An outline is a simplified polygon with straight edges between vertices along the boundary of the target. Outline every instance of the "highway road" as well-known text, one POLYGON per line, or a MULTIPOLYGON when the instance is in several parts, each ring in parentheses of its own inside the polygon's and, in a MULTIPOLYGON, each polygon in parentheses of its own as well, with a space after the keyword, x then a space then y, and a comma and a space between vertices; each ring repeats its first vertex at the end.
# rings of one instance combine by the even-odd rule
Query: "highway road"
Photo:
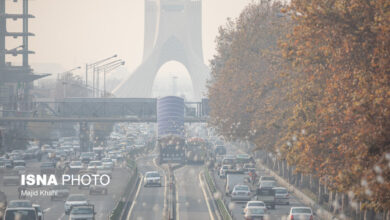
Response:
MULTIPOLYGON (((113 175, 111 182, 108 187, 108 195, 89 195, 88 194, 88 189, 79 190, 77 186, 71 187, 71 193, 83 194, 87 194, 91 204, 94 204, 97 213, 96 220, 107 220, 112 211, 117 203, 121 198, 124 191, 127 183, 130 177, 130 172, 125 168, 121 168, 119 167, 114 170, 113 175)), ((57 201, 51 201, 49 196, 34 196, 30 198, 26 198, 33 202, 39 204, 44 211, 44 215, 45 219, 50 220, 64 220, 69 218, 64 213, 64 201, 59 200, 57 201)), ((0 190, 6 193, 8 201, 18 199, 18 195, 17 186, 2 186, 2 174, 1 176, 1 181, 0 190)), ((26 166, 28 174, 37 174, 40 172, 39 167, 39 163, 36 161, 27 161, 27 166, 26 166)), ((43 186, 36 189, 49 189, 50 187, 43 186)))
POLYGON ((185 166, 175 170, 175 174, 177 195, 177 212, 178 220, 200 220, 198 219, 207 220, 211 220, 210 214, 207 205, 202 188, 207 186, 201 183, 199 178, 200 174, 204 167, 200 165, 195 166, 189 165, 190 166, 185 166))
MULTIPOLYGON (((247 202, 235 202, 237 201, 232 202, 229 196, 224 195, 225 189, 225 183, 226 179, 222 179, 217 175, 217 171, 215 171, 213 177, 214 177, 217 188, 220 189, 221 194, 227 202, 228 208, 232 211, 233 219, 239 220, 244 219, 243 210, 247 202)), ((267 211, 267 216, 266 220, 286 220, 289 213, 291 207, 296 206, 305 206, 304 204, 291 194, 290 195, 290 201, 289 199, 290 205, 276 205, 275 210, 269 209, 267 211)), ((228 149, 228 154, 235 155, 241 153, 243 153, 233 146, 230 145, 228 149)), ((260 178, 260 176, 268 176, 270 175, 263 170, 256 169, 257 174, 260 178)), ((254 196, 251 200, 255 200, 255 186, 252 186, 253 192, 252 192, 254 196)))
POLYGON ((154 160, 158 156, 155 154, 149 154, 151 155, 143 156, 136 160, 139 173, 143 176, 147 171, 153 171, 158 170, 162 178, 162 187, 153 187, 155 186, 148 187, 144 187, 143 177, 135 195, 134 202, 130 208, 128 218, 128 220, 159 220, 163 219, 164 214, 165 200, 167 191, 167 187, 164 170, 162 168, 158 167, 154 160))

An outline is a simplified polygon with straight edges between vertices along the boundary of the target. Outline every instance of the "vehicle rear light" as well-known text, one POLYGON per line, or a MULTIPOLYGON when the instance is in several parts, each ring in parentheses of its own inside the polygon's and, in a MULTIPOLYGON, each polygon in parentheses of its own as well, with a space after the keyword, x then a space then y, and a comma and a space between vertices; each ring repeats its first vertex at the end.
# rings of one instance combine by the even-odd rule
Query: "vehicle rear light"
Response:
POLYGON ((313 220, 313 215, 311 215, 310 218, 310 220, 313 220))
POLYGON ((290 220, 294 220, 294 216, 292 214, 290 220))

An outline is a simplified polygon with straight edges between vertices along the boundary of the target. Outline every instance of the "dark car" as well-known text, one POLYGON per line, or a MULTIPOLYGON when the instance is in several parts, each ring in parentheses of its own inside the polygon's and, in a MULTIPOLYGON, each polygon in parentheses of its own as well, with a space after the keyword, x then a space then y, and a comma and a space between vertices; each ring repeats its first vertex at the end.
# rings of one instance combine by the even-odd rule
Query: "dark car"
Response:
POLYGON ((42 163, 40 167, 41 173, 42 174, 55 174, 56 168, 56 163, 52 162, 45 162, 43 163, 42 163))

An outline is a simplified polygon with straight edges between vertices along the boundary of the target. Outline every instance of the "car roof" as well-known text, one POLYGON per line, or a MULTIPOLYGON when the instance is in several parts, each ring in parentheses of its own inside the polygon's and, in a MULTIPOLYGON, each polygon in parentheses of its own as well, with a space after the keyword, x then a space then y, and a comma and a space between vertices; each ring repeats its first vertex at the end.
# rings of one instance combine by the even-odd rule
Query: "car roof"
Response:
POLYGON ((153 173, 158 173, 158 171, 147 171, 146 174, 153 173))
POLYGON ((279 189, 286 189, 287 191, 287 188, 283 187, 273 187, 274 190, 279 189))
POLYGON ((9 210, 34 210, 35 212, 35 208, 33 207, 7 207, 6 211, 9 210))

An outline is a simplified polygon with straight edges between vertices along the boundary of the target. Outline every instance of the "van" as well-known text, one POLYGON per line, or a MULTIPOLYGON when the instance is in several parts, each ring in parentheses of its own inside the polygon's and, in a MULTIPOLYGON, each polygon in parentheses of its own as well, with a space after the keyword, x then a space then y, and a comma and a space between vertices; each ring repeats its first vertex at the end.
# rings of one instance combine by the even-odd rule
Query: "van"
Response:
POLYGON ((241 185, 246 183, 246 179, 247 175, 243 174, 232 173, 228 173, 226 178, 225 193, 226 195, 230 195, 235 185, 241 185))
POLYGON ((3 220, 13 220, 17 219, 22 220, 38 220, 37 214, 35 208, 31 207, 17 207, 13 208, 7 208, 5 211, 3 218, 3 220))

